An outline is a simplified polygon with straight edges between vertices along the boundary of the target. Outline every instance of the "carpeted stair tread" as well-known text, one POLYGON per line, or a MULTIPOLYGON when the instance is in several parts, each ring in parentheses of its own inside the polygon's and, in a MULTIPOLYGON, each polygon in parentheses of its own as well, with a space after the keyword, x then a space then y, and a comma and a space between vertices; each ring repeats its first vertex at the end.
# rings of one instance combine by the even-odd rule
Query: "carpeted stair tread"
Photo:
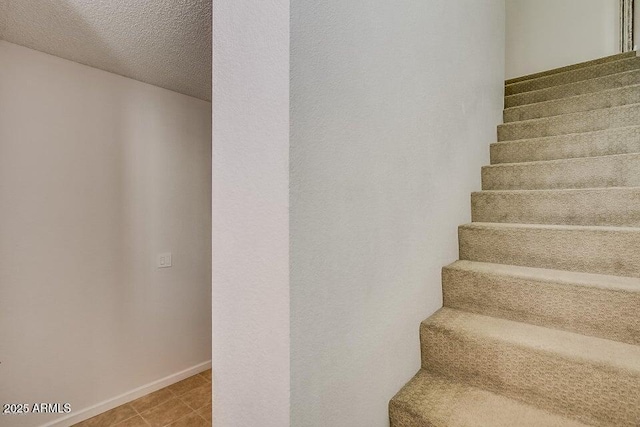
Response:
POLYGON ((389 404, 390 423, 392 427, 539 427, 585 427, 586 425, 579 422, 523 403, 443 376, 436 375, 422 369, 396 395, 389 404))
POLYGON ((471 193, 472 221, 479 222, 516 223, 595 226, 640 227, 640 187, 611 187, 607 188, 532 190, 490 190, 471 193))
POLYGON ((484 166, 482 170, 482 190, 522 190, 619 187, 635 187, 640 186, 640 153, 632 153, 603 156, 516 163, 506 163, 484 166))
POLYGON ((491 223, 474 222, 459 227, 459 258, 462 260, 562 270, 631 277, 640 277, 640 228, 630 227, 554 225, 491 223))
POLYGON ((640 68, 640 58, 634 57, 630 57, 619 60, 580 68, 513 83, 505 85, 505 96, 547 88, 590 79, 607 75, 615 74, 640 68))
POLYGON ((616 276, 468 261, 458 261, 442 269, 444 306, 464 311, 552 328, 560 329, 635 345, 640 345, 640 318, 637 311, 640 306, 640 279, 616 276))
POLYGON ((491 157, 491 164, 526 162, 586 157, 594 157, 617 154, 640 153, 640 126, 629 126, 589 132, 538 138, 492 143, 490 147, 491 157))
POLYGON ((514 122, 539 118, 556 116, 564 114, 594 110, 631 104, 640 103, 640 85, 633 85, 623 87, 558 99, 551 100, 534 104, 514 107, 505 109, 503 113, 504 123, 514 122))
POLYGON ((586 80, 518 94, 507 96, 505 98, 505 108, 508 108, 532 104, 575 96, 628 86, 640 84, 640 69, 638 69, 594 78, 586 80))
POLYGON ((640 103, 621 106, 559 115, 555 116, 508 123, 498 125, 498 141, 506 141, 517 140, 595 131, 607 129, 631 126, 636 126, 640 121, 640 103))
POLYGON ((572 70, 583 68, 604 63, 618 61, 624 59, 631 58, 636 56, 636 52, 627 52, 623 53, 620 53, 604 57, 556 68, 535 73, 509 79, 505 80, 505 85, 507 85, 525 80, 529 80, 550 75, 572 70))
POLYGON ((421 323, 422 368, 436 374, 441 375, 581 421, 588 424, 619 426, 637 426, 640 422, 640 347, 624 343, 451 309, 445 307, 421 323))

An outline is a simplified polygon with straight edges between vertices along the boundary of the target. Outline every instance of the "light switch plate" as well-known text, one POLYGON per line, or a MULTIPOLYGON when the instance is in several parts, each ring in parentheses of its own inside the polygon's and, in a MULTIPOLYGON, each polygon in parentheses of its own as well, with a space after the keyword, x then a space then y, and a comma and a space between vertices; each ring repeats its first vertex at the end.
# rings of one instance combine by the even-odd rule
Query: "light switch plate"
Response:
POLYGON ((160 268, 168 268, 172 266, 172 253, 168 252, 169 253, 163 253, 158 255, 157 262, 157 267, 160 268))

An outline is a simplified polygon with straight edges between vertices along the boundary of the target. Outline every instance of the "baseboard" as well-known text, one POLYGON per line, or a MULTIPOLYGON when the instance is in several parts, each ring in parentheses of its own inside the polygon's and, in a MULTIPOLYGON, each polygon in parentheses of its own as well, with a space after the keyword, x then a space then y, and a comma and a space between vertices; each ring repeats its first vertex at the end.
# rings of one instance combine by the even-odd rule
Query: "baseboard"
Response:
POLYGON ((78 411, 55 420, 41 426, 42 427, 66 427, 85 420, 143 396, 211 368, 212 362, 210 360, 153 382, 147 384, 115 397, 78 411))

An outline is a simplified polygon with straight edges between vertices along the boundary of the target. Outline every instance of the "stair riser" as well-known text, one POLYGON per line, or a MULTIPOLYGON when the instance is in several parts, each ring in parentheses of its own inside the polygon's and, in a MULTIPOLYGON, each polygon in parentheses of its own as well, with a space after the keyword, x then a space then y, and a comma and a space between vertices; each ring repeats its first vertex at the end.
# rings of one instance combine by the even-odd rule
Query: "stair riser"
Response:
POLYGON ((480 192, 472 194, 472 218, 474 222, 534 224, 601 226, 640 227, 640 188, 620 189, 610 188, 599 190, 569 191, 528 191, 508 193, 496 192, 480 192))
POLYGON ((423 323, 421 329, 422 367, 428 371, 448 376, 466 383, 492 391, 511 398, 518 399, 545 409, 577 418, 584 422, 603 425, 636 426, 640 423, 640 377, 623 371, 598 366, 583 360, 575 360, 533 348, 520 347, 503 342, 464 335, 437 325, 423 323))
POLYGON ((429 425, 423 422, 422 418, 426 418, 426 415, 422 417, 418 414, 409 410, 412 409, 396 403, 392 400, 389 405, 389 413, 390 427, 429 427, 429 425))
POLYGON ((445 426, 520 427, 586 427, 586 425, 578 422, 494 393, 454 381, 447 377, 435 375, 421 369, 407 385, 390 401, 389 408, 391 427, 445 426))
POLYGON ((529 92, 509 96, 505 97, 505 108, 509 108, 564 98, 618 88, 633 85, 640 84, 640 69, 626 72, 570 84, 529 92))
POLYGON ((496 228, 460 226, 459 231, 459 247, 460 259, 474 261, 543 268, 634 277, 640 277, 640 233, 634 229, 609 229, 595 230, 573 229, 500 227, 496 228))
POLYGON ((503 117, 505 123, 513 122, 573 113, 620 106, 631 104, 640 103, 640 87, 636 86, 627 87, 568 98, 556 100, 535 104, 511 108, 504 110, 503 117))
POLYGON ((507 96, 519 93, 527 92, 580 81, 633 70, 640 68, 640 58, 634 57, 613 62, 609 62, 601 64, 569 71, 552 75, 510 84, 505 86, 505 95, 507 96))
POLYGON ((510 85, 510 84, 547 76, 564 72, 588 67, 601 64, 613 62, 629 58, 632 58, 636 56, 636 52, 624 52, 626 53, 621 53, 576 64, 569 65, 567 66, 544 71, 537 73, 509 79, 505 81, 505 85, 510 85))
POLYGON ((502 143, 495 143, 491 145, 491 164, 526 162, 600 156, 633 153, 640 153, 640 127, 630 127, 583 134, 558 136, 553 137, 502 143))
POLYGON ((637 312, 640 305, 640 288, 635 292, 589 287, 559 282, 535 280, 528 278, 449 268, 445 267, 442 271, 444 306, 479 314, 575 332, 636 345, 640 345, 640 317, 637 312))
POLYGON ((634 126, 640 123, 640 103, 626 106, 600 110, 595 110, 526 121, 503 124, 498 126, 498 141, 506 141, 562 135, 574 133, 598 131, 606 129, 634 126))
POLYGON ((482 168, 482 190, 524 190, 547 189, 593 188, 614 187, 631 187, 640 186, 640 153, 627 155, 582 158, 565 161, 558 161, 534 163, 525 163, 495 166, 487 166, 482 168))

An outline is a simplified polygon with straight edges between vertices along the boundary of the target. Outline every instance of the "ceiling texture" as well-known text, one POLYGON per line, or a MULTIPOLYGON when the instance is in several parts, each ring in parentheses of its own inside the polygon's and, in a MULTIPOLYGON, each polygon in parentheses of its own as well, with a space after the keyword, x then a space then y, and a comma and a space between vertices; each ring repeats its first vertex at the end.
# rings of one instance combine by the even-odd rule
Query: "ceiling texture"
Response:
POLYGON ((0 39, 60 57, 208 101, 211 97, 212 48, 211 43, 211 10, 212 0, 0 0, 0 39))

